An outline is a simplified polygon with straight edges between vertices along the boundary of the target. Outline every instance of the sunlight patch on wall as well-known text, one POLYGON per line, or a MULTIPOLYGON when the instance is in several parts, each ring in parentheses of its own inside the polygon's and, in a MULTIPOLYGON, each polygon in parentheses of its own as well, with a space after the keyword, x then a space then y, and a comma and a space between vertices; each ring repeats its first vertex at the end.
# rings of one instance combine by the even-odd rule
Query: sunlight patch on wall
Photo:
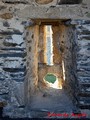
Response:
POLYGON ((62 66, 63 72, 63 76, 64 82, 66 78, 65 77, 65 66, 64 61, 62 61, 62 66))

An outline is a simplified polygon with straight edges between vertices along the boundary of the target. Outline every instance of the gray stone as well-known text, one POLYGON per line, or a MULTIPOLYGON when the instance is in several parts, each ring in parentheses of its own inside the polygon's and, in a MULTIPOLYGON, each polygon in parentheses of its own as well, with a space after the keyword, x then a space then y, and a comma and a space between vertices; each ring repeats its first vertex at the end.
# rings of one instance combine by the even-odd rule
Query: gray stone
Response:
POLYGON ((24 101, 24 96, 25 98, 24 93, 24 84, 25 83, 21 82, 12 81, 11 86, 11 104, 12 104, 19 107, 22 106, 26 105, 25 104, 24 101))
POLYGON ((0 81, 0 95, 4 94, 8 94, 9 92, 9 86, 7 85, 9 85, 8 81, 3 80, 5 81, 0 81))
MULTIPOLYGON (((46 86, 43 83, 43 76, 44 70, 47 74, 47 72, 51 72, 58 73, 56 68, 58 65, 58 69, 60 77, 63 82, 63 87, 67 93, 64 93, 70 97, 69 102, 73 102, 74 104, 72 108, 67 104, 68 107, 73 110, 77 103, 81 103, 78 106, 82 103, 82 105, 89 104, 90 99, 87 97, 90 93, 90 87, 89 89, 90 81, 90 24, 90 11, 89 13, 90 5, 90 0, 79 0, 75 1, 69 0, 15 0, 1 0, 0 3, 0 102, 5 101, 8 103, 4 108, 4 116, 7 115, 13 118, 35 117, 35 111, 33 112, 30 111, 31 107, 31 102, 34 96, 40 100, 34 99, 35 103, 40 103, 37 106, 33 105, 35 108, 40 104, 42 108, 41 100, 45 107, 49 107, 49 104, 44 104, 44 100, 47 99, 47 96, 51 98, 52 94, 48 96, 49 91, 45 93, 46 86), (57 60, 59 54, 60 63, 54 63, 54 69, 48 66, 46 67, 46 63, 38 62, 38 57, 39 55, 38 46, 42 52, 44 50, 42 47, 44 42, 42 35, 44 35, 42 29, 39 37, 40 27, 46 22, 49 24, 53 24, 53 34, 54 44, 59 50, 59 52, 55 51, 54 58, 57 60), (36 94, 39 90, 43 90, 43 94, 36 94), (82 92, 83 97, 78 95, 78 92, 82 92), (55 29, 58 23, 59 30, 55 29), (60 40, 58 43, 57 41, 60 34, 60 40), (42 77, 41 82, 38 78, 42 77), (42 100, 39 97, 39 95, 41 95, 42 100), (44 69, 40 69, 41 66, 44 69), (64 66, 62 70, 62 65, 64 66), (40 76, 39 74, 40 71, 40 76), (31 115, 32 112, 32 117, 31 115), (63 64, 62 63, 63 60, 63 64)), ((62 111, 66 112, 67 107, 63 103, 62 111)), ((64 97, 60 97, 62 101, 65 100, 64 97)), ((43 56, 40 52, 40 60, 43 56)), ((50 102, 51 103, 53 99, 57 99, 55 96, 50 102)), ((61 111, 61 106, 57 108, 61 111)), ((38 112, 37 115, 41 115, 38 112)), ((56 96, 59 94, 55 94, 56 96)), ((58 100, 58 104, 60 101, 58 100)), ((53 104, 51 107, 53 108, 53 104)), ((55 46, 54 47, 55 50, 55 46)))
MULTIPOLYGON (((17 10, 17 15, 21 18, 32 18, 36 19, 34 18, 40 19, 44 18, 45 19, 49 19, 50 16, 52 19, 67 19, 71 18, 76 19, 77 18, 78 19, 82 19, 83 18, 84 20, 84 14, 81 8, 80 7, 80 6, 75 7, 77 6, 69 7, 71 6, 67 7, 69 6, 65 7, 67 6, 53 7, 55 8, 50 7, 49 9, 46 7, 42 7, 41 5, 38 9, 38 7, 30 6, 31 7, 27 6, 24 10, 18 11, 17 10), (30 12, 31 11, 33 12, 30 12)), ((90 19, 87 17, 85 17, 85 19, 90 19)))

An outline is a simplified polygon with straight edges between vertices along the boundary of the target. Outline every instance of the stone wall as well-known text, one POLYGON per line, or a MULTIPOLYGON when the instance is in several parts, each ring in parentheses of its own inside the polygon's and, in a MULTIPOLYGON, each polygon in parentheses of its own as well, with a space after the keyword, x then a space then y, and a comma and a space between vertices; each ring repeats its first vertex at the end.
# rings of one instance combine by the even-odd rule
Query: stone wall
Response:
MULTIPOLYGON (((7 102, 7 106, 6 108, 8 112, 10 112, 10 114, 14 114, 16 112, 13 109, 13 108, 18 109, 16 108, 24 105, 24 82, 26 71, 25 59, 26 53, 26 48, 24 38, 24 27, 21 20, 17 18, 14 17, 10 19, 0 19, 0 67, 1 65, 0 70, 0 101, 5 101, 7 102), (12 113, 10 111, 13 110, 12 113)), ((9 15, 6 16, 9 17, 9 15)))
POLYGON ((78 93, 79 99, 79 105, 80 107, 85 109, 86 108, 90 108, 90 21, 88 21, 82 20, 84 21, 79 20, 77 26, 76 25, 77 31, 77 75, 79 83, 79 95, 78 93))
POLYGON ((44 0, 43 2, 39 0, 35 0, 37 1, 37 3, 33 0, 1 0, 0 3, 0 102, 6 101, 7 105, 4 109, 4 116, 7 115, 11 117, 30 117, 26 111, 26 107, 29 103, 32 95, 34 93, 34 89, 37 84, 38 77, 37 76, 37 66, 34 65, 37 64, 37 53, 34 51, 37 51, 38 37, 37 39, 38 34, 37 30, 38 26, 36 24, 34 29, 32 20, 30 19, 62 19, 66 20, 75 19, 76 21, 71 20, 71 23, 67 22, 65 23, 67 26, 62 25, 61 30, 61 40, 62 38, 61 45, 61 50, 67 73, 66 72, 66 77, 67 79, 65 84, 70 87, 69 92, 70 94, 74 96, 74 99, 77 95, 78 102, 79 100, 78 105, 83 108, 89 108, 90 104, 89 102, 90 100, 89 95, 90 97, 90 81, 90 74, 89 76, 90 68, 90 41, 89 43, 90 37, 90 20, 89 22, 90 16, 89 10, 90 8, 90 0, 83 0, 80 4, 76 5, 60 5, 60 0, 44 0), (70 27, 71 24, 75 26, 76 24, 76 28, 74 27, 70 27), (77 48, 77 60, 76 57, 76 46, 77 48), (36 34, 34 34, 34 30, 36 30, 36 34), (87 19, 86 21, 82 19, 87 19), (33 37, 34 39, 36 41, 33 41, 33 37), (77 19, 81 19, 82 20, 77 20, 77 19), (76 66, 76 62, 77 64, 77 69, 76 66), (31 80, 33 80, 32 84, 31 80), (63 55, 66 54, 66 56, 63 55), (74 67, 74 72, 73 70, 74 67))
POLYGON ((7 104, 3 112, 4 112, 4 116, 7 115, 11 117, 19 117, 21 112, 22 117, 23 115, 25 116, 23 112, 23 106, 25 105, 24 98, 25 94, 24 93, 24 83, 26 72, 26 46, 24 36, 25 25, 26 21, 25 20, 20 18, 11 12, 12 11, 14 12, 15 9, 12 9, 11 5, 8 5, 1 3, 0 4, 1 9, 0 14, 1 14, 0 21, 0 102, 6 102, 7 104))

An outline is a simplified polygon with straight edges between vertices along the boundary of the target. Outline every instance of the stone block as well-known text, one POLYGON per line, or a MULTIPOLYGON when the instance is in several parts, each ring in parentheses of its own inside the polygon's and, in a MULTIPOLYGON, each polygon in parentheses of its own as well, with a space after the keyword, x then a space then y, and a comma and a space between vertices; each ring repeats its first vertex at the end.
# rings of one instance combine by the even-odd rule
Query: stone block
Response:
POLYGON ((11 19, 13 16, 13 14, 9 13, 3 13, 5 14, 1 14, 0 17, 0 18, 5 19, 11 19))
POLYGON ((11 104, 12 104, 19 107, 24 105, 25 104, 24 101, 25 97, 24 92, 24 84, 25 83, 21 82, 12 81, 11 86, 10 84, 11 88, 11 104))

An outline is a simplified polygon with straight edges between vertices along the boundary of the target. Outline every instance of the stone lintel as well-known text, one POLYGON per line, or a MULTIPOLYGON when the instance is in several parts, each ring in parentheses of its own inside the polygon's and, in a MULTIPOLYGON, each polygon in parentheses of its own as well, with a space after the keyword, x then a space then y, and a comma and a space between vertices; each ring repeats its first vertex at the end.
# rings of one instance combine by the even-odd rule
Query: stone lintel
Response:
POLYGON ((74 5, 70 6, 62 5, 54 7, 49 7, 49 8, 41 6, 37 7, 39 6, 28 6, 30 5, 26 6, 23 10, 18 10, 16 13, 16 15, 20 17, 21 18, 30 19, 28 18, 33 19, 65 19, 63 20, 68 19, 75 19, 73 20, 78 19, 89 20, 90 18, 89 8, 87 9, 84 8, 80 5, 76 5, 78 6, 74 5))

